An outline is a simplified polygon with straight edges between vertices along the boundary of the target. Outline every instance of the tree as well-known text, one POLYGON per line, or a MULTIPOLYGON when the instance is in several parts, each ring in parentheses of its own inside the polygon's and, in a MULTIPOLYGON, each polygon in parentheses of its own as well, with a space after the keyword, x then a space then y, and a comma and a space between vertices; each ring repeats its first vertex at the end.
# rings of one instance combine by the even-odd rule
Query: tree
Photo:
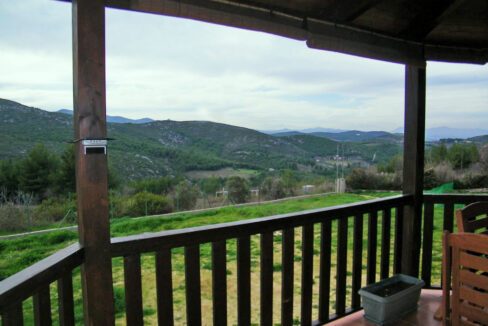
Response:
POLYGON ((28 154, 26 158, 22 161, 20 171, 20 187, 22 191, 33 194, 34 195, 41 199, 45 198, 48 192, 52 187, 56 178, 55 176, 59 163, 59 159, 42 144, 37 144, 28 154))
POLYGON ((295 172, 289 169, 285 169, 282 173, 281 177, 281 181, 283 185, 284 191, 289 195, 294 195, 296 186, 297 186, 298 180, 297 176, 296 176, 295 172))
POLYGON ((261 186, 261 190, 262 194, 265 199, 275 199, 284 198, 286 195, 285 187, 283 182, 282 179, 278 178, 267 177, 263 182, 261 186))
POLYGON ((150 192, 156 194, 167 194, 171 192, 180 179, 171 177, 164 176, 158 178, 138 180, 132 184, 133 188, 134 188, 135 192, 140 192, 145 191, 150 192))
POLYGON ((127 205, 128 206, 125 213, 130 216, 143 216, 157 214, 162 214, 171 212, 172 208, 170 203, 165 196, 158 195, 147 192, 140 192, 129 198, 127 205))
POLYGON ((473 163, 478 162, 479 158, 478 152, 476 147, 474 144, 468 145, 458 144, 454 144, 449 150, 447 155, 448 159, 451 163, 455 169, 463 169, 468 167, 473 163))
POLYGON ((401 155, 394 155, 387 163, 379 164, 378 166, 378 170, 379 172, 392 173, 398 173, 402 171, 403 167, 403 156, 401 155))
POLYGON ((488 143, 481 148, 479 152, 480 160, 481 163, 486 174, 487 172, 488 174, 488 143))
POLYGON ((63 194, 76 192, 76 183, 75 160, 75 150, 73 144, 67 146, 61 156, 58 175, 58 193, 63 194))
POLYGON ((199 195, 199 191, 197 187, 192 185, 189 181, 181 181, 175 188, 175 199, 174 197, 175 205, 177 210, 189 210, 193 209, 196 205, 199 195))
POLYGON ((440 144, 442 145, 432 147, 431 151, 430 149, 430 154, 432 162, 437 164, 438 163, 445 161, 447 161, 448 151, 446 146, 444 145, 446 144, 440 144))
POLYGON ((248 182, 244 178, 233 176, 228 179, 226 185, 228 193, 228 198, 231 202, 236 204, 243 203, 247 201, 250 195, 248 182))
POLYGON ((19 189, 19 162, 12 160, 4 160, 0 162, 0 190, 6 198, 5 199, 11 198, 19 189))
POLYGON ((211 177, 203 179, 200 182, 200 188, 204 194, 208 195, 212 195, 222 187, 222 179, 221 179, 217 177, 211 177))

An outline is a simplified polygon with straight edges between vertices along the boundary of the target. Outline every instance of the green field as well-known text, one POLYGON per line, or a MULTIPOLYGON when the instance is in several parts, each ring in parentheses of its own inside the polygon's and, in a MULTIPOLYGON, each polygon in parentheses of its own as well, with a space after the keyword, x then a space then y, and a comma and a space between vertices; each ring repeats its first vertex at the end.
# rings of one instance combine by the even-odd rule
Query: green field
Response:
MULTIPOLYGON (((228 207, 204 212, 175 214, 170 217, 147 217, 135 219, 126 218, 113 220, 111 226, 112 236, 119 236, 227 222, 350 203, 392 194, 355 194, 333 195, 242 207, 228 207)), ((0 269, 3 279, 40 259, 76 241, 77 235, 73 232, 57 232, 50 234, 0 242, 0 269)), ((145 320, 146 324, 156 324, 157 319, 156 306, 154 254, 144 254, 142 258, 142 274, 145 320)), ((185 324, 185 295, 183 253, 183 248, 175 248, 172 252, 175 316, 176 325, 185 324)), ((203 244, 201 248, 202 308, 204 324, 211 324, 211 249, 209 244, 203 244)), ((236 320, 236 240, 227 240, 227 275, 229 324, 233 324, 236 320)), ((252 323, 259 323, 259 236, 251 236, 252 323)), ((123 262, 121 258, 115 258, 113 262, 114 288, 116 300, 117 324, 125 324, 124 311, 123 262)), ((281 272, 281 232, 275 232, 274 241, 274 290, 276 299, 273 304, 275 324, 279 322, 281 272)), ((298 319, 300 306, 301 248, 301 228, 295 228, 295 273, 294 316, 298 319)), ((434 284, 438 279, 441 253, 440 244, 442 209, 435 209, 435 224, 433 264, 434 284)), ((314 286, 313 290, 314 316, 317 312, 318 290, 319 245, 320 241, 319 225, 316 224, 314 250, 314 286)), ((335 303, 334 299, 337 234, 337 223, 333 222, 332 229, 331 312, 335 303)), ((350 301, 352 266, 352 219, 349 219, 348 246, 348 272, 347 297, 350 301)), ((79 322, 82 317, 80 282, 78 269, 74 274, 76 317, 79 322)), ((363 268, 366 269, 367 219, 365 216, 363 239, 363 268)), ((378 274, 381 240, 381 231, 382 213, 378 217, 378 274)), ((27 300, 24 305, 24 309, 32 311, 32 300, 27 300)), ((56 285, 52 284, 52 300, 56 300, 56 285)), ((396 218, 392 213, 392 228, 396 218)), ((390 249, 390 260, 394 257, 390 249)), ((53 309, 53 318, 57 314, 53 309)), ((391 248, 393 247, 393 234, 391 248)), ((26 316, 32 315, 26 312, 26 316)))
MULTIPOLYGON (((338 205, 366 200, 381 196, 391 195, 393 193, 380 193, 359 195, 355 194, 331 195, 301 199, 291 199, 283 202, 262 204, 240 207, 227 207, 195 213, 188 213, 172 214, 170 218, 165 216, 155 217, 127 218, 112 219, 111 224, 111 233, 112 237, 131 235, 146 232, 152 232, 228 222, 253 218, 262 217, 311 209, 338 205)), ((76 241, 77 233, 69 231, 58 231, 45 235, 36 235, 10 240, 0 241, 0 279, 4 279, 37 261, 76 241)))

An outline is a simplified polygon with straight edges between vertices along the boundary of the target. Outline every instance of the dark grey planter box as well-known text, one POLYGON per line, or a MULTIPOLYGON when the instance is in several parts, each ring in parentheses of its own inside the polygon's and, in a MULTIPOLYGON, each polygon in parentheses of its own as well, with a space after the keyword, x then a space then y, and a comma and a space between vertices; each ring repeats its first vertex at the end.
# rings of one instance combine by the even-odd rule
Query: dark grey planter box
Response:
POLYGON ((380 325, 390 324, 402 316, 416 310, 421 290, 425 283, 423 281, 413 277, 401 274, 398 274, 391 277, 369 285, 359 290, 359 294, 361 295, 362 303, 365 313, 365 318, 374 323, 380 325))

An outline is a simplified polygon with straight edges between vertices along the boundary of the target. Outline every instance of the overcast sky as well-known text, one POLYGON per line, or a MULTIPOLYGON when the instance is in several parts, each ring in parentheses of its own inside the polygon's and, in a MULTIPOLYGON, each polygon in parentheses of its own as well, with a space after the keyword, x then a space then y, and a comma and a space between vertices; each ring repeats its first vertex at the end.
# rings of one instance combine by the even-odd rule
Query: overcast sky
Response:
MULTIPOLYGON (((209 120, 263 130, 287 128, 294 129, 317 127, 369 130, 392 130, 403 125, 403 98, 404 66, 328 52, 308 49, 305 43, 270 35, 175 18, 113 10, 107 10, 107 114, 134 118, 148 117, 160 120, 209 120)), ((43 109, 54 111, 72 106, 71 6, 65 3, 47 0, 0 0, 0 97, 43 109)), ((488 128, 488 66, 428 63, 427 127, 488 128)))

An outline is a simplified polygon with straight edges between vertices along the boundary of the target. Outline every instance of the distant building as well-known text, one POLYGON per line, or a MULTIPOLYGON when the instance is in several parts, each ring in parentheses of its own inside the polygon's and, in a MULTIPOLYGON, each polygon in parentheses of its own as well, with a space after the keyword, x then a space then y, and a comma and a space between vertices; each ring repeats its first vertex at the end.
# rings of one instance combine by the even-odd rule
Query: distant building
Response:
POLYGON ((257 188, 255 189, 251 189, 250 192, 252 197, 259 197, 259 189, 257 188))
POLYGON ((302 188, 304 194, 307 194, 313 192, 315 187, 314 185, 304 185, 302 188))
POLYGON ((217 191, 215 194, 216 197, 226 197, 228 196, 228 192, 226 189, 225 191, 225 187, 224 189, 223 187, 221 191, 217 191))

